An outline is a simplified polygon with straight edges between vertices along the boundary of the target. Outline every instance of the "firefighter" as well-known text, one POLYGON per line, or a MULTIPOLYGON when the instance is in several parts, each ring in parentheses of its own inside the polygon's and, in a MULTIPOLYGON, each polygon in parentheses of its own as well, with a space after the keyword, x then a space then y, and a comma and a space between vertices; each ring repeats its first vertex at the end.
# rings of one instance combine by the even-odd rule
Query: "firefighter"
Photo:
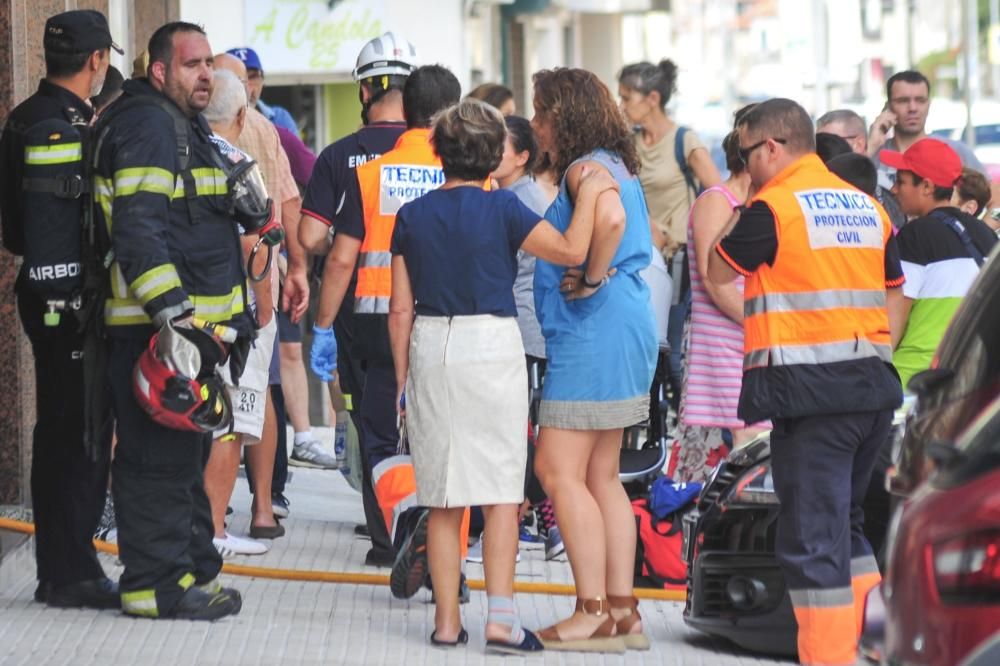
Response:
POLYGON ((709 261, 708 280, 721 285, 744 275, 744 371, 737 415, 747 423, 772 419, 771 462, 774 484, 781 506, 777 521, 776 554, 788 585, 798 627, 798 655, 802 664, 854 664, 866 593, 880 581, 873 551, 864 536, 862 503, 879 450, 888 434, 894 409, 902 402, 902 388, 892 363, 890 325, 899 326, 904 278, 890 221, 881 205, 829 172, 815 153, 814 130, 806 110, 789 99, 771 99, 754 107, 739 123, 740 155, 757 190, 748 207, 725 228, 709 261))
POLYGON ((213 77, 212 49, 200 26, 176 21, 160 27, 150 39, 147 78, 125 82, 123 96, 103 114, 96 131, 98 149, 95 178, 95 198, 114 252, 105 317, 110 343, 109 371, 117 423, 118 444, 113 465, 112 488, 118 520, 118 539, 124 571, 120 580, 122 609, 130 615, 209 620, 240 612, 241 595, 216 581, 223 560, 211 541, 214 533, 209 503, 203 487, 203 467, 209 455, 212 431, 230 425, 232 408, 215 368, 228 356, 232 378, 238 383, 254 329, 248 308, 239 232, 235 223, 227 164, 210 140, 211 130, 200 113, 209 102, 213 77))
POLYGON ((2 213, 4 247, 24 258, 15 286, 19 315, 32 347, 35 365, 37 422, 33 432, 31 490, 36 531, 37 601, 60 607, 114 608, 120 606, 117 585, 106 578, 91 540, 103 509, 110 453, 110 420, 102 409, 91 431, 86 428, 84 385, 95 398, 102 398, 108 387, 96 377, 88 385, 84 380, 84 336, 79 315, 92 309, 94 294, 84 293, 82 244, 89 199, 84 154, 92 110, 86 100, 101 89, 109 64, 110 49, 122 50, 113 43, 105 16, 96 11, 84 10, 61 13, 46 20, 43 44, 47 72, 37 91, 10 114, 0 145, 0 209, 2 213))

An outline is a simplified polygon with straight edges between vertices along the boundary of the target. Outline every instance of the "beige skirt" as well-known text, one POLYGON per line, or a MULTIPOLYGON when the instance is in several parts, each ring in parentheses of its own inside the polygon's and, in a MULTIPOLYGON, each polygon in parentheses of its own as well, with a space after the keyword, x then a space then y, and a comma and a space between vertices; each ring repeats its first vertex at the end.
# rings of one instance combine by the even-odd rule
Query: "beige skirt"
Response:
POLYGON ((528 400, 526 367, 521 337, 515 318, 487 315, 438 317, 417 316, 410 341, 409 372, 406 385, 407 431, 416 479, 417 504, 430 507, 453 507, 519 503, 523 501, 527 443, 528 400))

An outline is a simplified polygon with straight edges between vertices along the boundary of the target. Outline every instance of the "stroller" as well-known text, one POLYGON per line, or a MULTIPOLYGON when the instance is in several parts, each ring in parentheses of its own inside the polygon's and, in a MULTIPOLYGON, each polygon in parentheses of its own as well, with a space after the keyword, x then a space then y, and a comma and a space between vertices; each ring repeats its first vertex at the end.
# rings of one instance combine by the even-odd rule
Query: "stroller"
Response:
MULTIPOLYGON (((649 419, 625 429, 620 457, 619 477, 631 498, 635 498, 647 492, 650 485, 665 469, 669 453, 668 434, 671 410, 667 392, 670 345, 661 342, 658 352, 656 369, 650 391, 649 419)), ((533 437, 538 438, 538 411, 541 399, 541 371, 537 363, 532 363, 529 369, 530 389, 530 409, 529 414, 533 437)))
POLYGON ((620 457, 619 477, 632 500, 647 493, 653 481, 663 473, 667 463, 669 450, 668 434, 671 417, 671 409, 667 391, 670 345, 662 342, 658 351, 656 367, 650 391, 649 415, 647 420, 625 429, 620 457))

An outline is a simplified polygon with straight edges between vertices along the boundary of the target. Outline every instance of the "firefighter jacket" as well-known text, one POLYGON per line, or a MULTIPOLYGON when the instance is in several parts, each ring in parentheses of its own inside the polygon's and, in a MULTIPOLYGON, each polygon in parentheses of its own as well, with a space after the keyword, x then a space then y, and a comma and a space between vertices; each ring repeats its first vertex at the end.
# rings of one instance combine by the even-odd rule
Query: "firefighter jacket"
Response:
POLYGON ((746 279, 744 293, 744 379, 739 408, 741 418, 751 423, 766 417, 791 418, 802 416, 895 408, 901 401, 901 386, 891 364, 891 344, 886 298, 885 248, 893 229, 886 213, 874 199, 854 189, 827 170, 817 156, 810 154, 790 165, 762 188, 753 201, 764 201, 773 212, 778 243, 773 263, 763 264, 746 279))
POLYGON ((105 112, 95 134, 97 143, 94 196, 98 212, 110 236, 114 257, 110 278, 110 297, 106 302, 105 319, 109 332, 122 332, 151 324, 157 325, 191 310, 199 317, 210 322, 227 322, 246 335, 253 331, 246 302, 246 281, 239 235, 227 202, 227 180, 218 151, 210 140, 211 131, 201 114, 188 119, 144 80, 126 81, 123 96, 105 112))
POLYGON ((440 161, 434 152, 430 140, 430 129, 414 128, 407 131, 400 136, 394 149, 377 159, 361 165, 356 170, 361 198, 365 232, 359 257, 354 306, 356 316, 357 342, 354 350, 361 358, 391 360, 386 320, 391 292, 391 255, 390 248, 396 214, 403 205, 442 185, 445 180, 440 161))
POLYGON ((0 216, 2 220, 4 248, 24 258, 17 280, 19 294, 26 288, 44 298, 71 298, 78 295, 81 285, 81 243, 84 207, 88 200, 83 158, 83 136, 92 116, 91 107, 69 90, 42 79, 36 93, 20 104, 10 115, 0 140, 0 216))

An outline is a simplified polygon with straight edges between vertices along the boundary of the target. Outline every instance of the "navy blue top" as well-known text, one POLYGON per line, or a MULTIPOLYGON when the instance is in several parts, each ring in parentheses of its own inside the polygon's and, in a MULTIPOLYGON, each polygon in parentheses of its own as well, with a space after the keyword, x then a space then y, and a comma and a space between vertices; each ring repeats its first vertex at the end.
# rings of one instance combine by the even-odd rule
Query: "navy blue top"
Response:
POLYGON ((517 252, 527 236, 542 218, 524 205, 513 192, 503 190, 488 192, 474 186, 461 186, 450 189, 433 191, 403 206, 397 214, 391 247, 392 254, 404 256, 411 283, 418 315, 453 316, 488 314, 515 317, 517 312, 512 289, 517 272, 517 252))

